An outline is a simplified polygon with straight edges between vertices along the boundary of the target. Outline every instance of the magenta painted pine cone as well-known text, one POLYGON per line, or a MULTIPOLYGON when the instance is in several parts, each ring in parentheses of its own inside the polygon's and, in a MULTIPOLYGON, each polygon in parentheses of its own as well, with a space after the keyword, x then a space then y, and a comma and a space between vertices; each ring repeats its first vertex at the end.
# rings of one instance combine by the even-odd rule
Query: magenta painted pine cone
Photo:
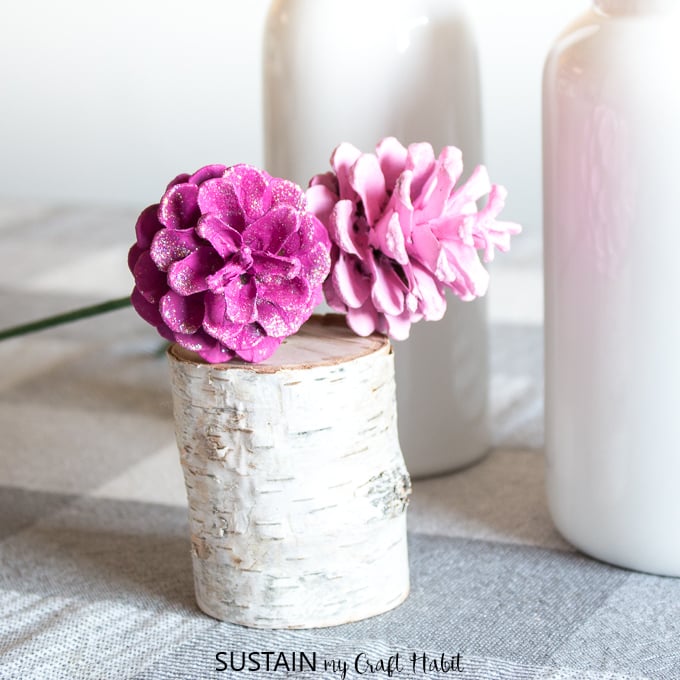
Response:
POLYGON ((231 167, 220 165, 205 166, 192 175, 180 175, 171 182, 160 202, 145 209, 136 223, 136 242, 129 252, 129 266, 136 281, 131 300, 139 315, 156 328, 163 337, 197 353, 209 363, 225 362, 235 357, 251 362, 261 361, 269 357, 285 338, 295 333, 323 299, 322 286, 330 267, 330 243, 326 229, 314 215, 306 210, 305 197, 299 186, 242 163, 231 167))

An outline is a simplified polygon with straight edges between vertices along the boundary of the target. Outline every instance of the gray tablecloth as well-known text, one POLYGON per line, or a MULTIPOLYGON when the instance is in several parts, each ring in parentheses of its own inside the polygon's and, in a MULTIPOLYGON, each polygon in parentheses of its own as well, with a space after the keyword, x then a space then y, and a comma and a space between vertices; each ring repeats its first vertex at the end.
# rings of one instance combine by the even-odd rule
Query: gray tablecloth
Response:
MULTIPOLYGON (((540 302, 540 277, 536 258, 519 259, 493 272, 500 295, 492 305, 492 404, 495 449, 480 463, 456 474, 415 483, 409 516, 412 593, 405 604, 383 616, 335 628, 298 632, 259 632, 215 621, 198 611, 194 602, 184 490, 174 440, 167 369, 155 334, 129 310, 0 344, 0 678, 169 680, 229 677, 277 678, 389 677, 437 677, 530 679, 680 678, 680 580, 637 574, 594 561, 576 552, 559 537, 549 519, 543 491, 541 361, 541 328, 533 300, 540 302), (244 672, 222 671, 233 651, 236 667, 247 657, 244 672), (317 664, 300 670, 300 651, 317 664), (441 665, 443 655, 447 672, 436 672, 430 662, 441 665)), ((0 205, 0 327, 130 292, 130 279, 124 264, 135 216, 131 211, 5 204, 0 205)))

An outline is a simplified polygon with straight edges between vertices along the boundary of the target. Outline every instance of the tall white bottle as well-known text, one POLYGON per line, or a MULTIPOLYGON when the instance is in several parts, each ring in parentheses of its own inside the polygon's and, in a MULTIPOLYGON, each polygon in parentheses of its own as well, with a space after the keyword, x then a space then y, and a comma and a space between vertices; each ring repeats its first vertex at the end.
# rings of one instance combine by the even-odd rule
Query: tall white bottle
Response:
POLYGON ((677 205, 680 167, 680 85, 676 72, 680 61, 680 3, 676 0, 595 0, 592 9, 558 39, 547 61, 544 78, 544 118, 547 490, 554 522, 567 539, 586 552, 608 562, 643 571, 680 576, 680 271, 680 212, 677 205))
MULTIPOLYGON (((329 156, 336 145, 346 140, 364 151, 373 151, 379 139, 392 134, 405 143, 429 140, 437 154, 443 146, 454 144, 462 149, 468 174, 481 160, 481 128, 479 79, 475 43, 462 3, 457 0, 272 0, 265 33, 264 72, 265 155, 267 171, 306 186, 312 175, 330 169, 329 156)), ((486 308, 483 300, 465 304, 452 298, 444 321, 415 324, 408 341, 395 343, 400 441, 410 473, 417 477, 447 472, 477 460, 487 451, 490 439, 487 418, 488 364, 486 308)))

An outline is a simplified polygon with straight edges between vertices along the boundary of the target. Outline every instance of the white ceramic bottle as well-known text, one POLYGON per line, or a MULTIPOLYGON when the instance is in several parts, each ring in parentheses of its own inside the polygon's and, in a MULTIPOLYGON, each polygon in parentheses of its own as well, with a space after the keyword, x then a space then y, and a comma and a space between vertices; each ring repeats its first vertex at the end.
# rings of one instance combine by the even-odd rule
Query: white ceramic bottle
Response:
POLYGON ((595 0, 592 9, 559 38, 547 61, 544 77, 544 132, 547 491, 554 522, 567 539, 587 553, 619 566, 680 577, 680 324, 679 297, 680 216, 677 205, 680 147, 680 90, 676 73, 680 59, 680 16, 678 0, 595 0))
MULTIPOLYGON (((272 0, 267 22, 264 51, 264 99, 266 168, 272 174, 288 177, 305 187, 312 175, 329 170, 329 156, 336 145, 346 140, 364 151, 373 151, 379 139, 394 134, 403 144, 428 140, 438 153, 443 146, 452 144, 462 148, 467 174, 481 161, 480 91, 475 43, 463 5, 457 0, 272 0)), ((400 440, 409 471, 415 477, 450 471, 479 459, 489 447, 487 415, 488 364, 486 308, 483 300, 465 304, 454 298, 442 322, 415 324, 408 342, 395 343, 400 440)))

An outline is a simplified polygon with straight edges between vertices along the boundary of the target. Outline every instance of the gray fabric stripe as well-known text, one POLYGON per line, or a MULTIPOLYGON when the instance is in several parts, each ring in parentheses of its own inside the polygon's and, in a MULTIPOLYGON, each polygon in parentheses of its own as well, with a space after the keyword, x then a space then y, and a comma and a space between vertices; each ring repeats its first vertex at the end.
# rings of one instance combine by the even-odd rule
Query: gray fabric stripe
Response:
POLYGON ((77 497, 72 495, 48 493, 33 491, 28 491, 24 489, 4 486, 0 486, 0 541, 4 538, 29 527, 42 518, 54 513, 69 503, 74 501, 77 497))
POLYGON ((123 601, 108 601, 90 602, 83 600, 0 591, 0 616, 8 622, 0 638, 0 680, 110 680, 130 677, 162 657, 178 645, 217 624, 198 613, 192 614, 134 608, 123 601))
POLYGON ((95 600, 107 599, 153 610, 170 610, 191 613, 196 611, 193 590, 188 523, 185 509, 176 507, 101 499, 83 498, 44 518, 28 528, 0 542, 0 587, 39 595, 95 600))
POLYGON ((595 667, 610 671, 641 668, 655 680, 678 680, 680 676, 680 579, 656 577, 642 574, 631 574, 624 585, 613 593, 593 615, 565 642, 552 659, 555 666, 566 666, 585 670, 595 667))

